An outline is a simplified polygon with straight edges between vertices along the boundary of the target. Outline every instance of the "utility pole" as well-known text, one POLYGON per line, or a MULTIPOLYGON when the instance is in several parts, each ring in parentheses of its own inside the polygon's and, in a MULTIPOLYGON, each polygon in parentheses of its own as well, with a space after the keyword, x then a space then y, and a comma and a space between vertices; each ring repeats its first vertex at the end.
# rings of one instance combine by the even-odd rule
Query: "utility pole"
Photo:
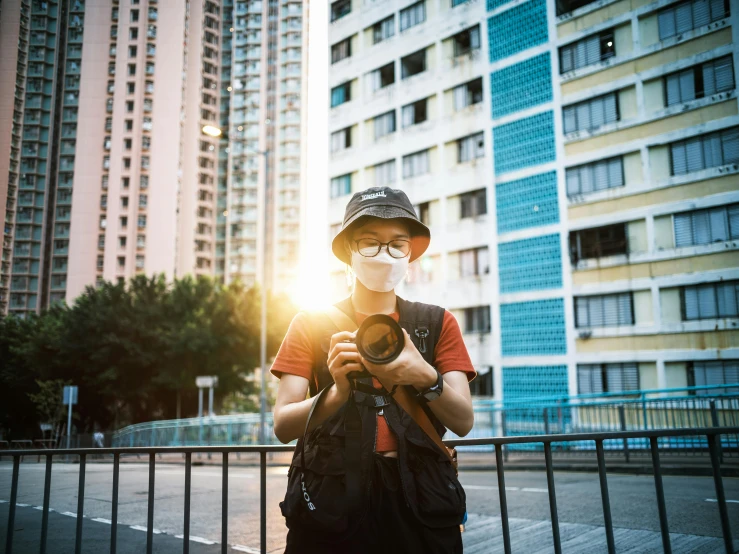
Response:
POLYGON ((266 359, 267 341, 267 286, 266 279, 267 273, 266 269, 267 259, 267 233, 269 220, 267 210, 269 182, 268 178, 269 174, 269 150, 262 151, 264 158, 264 174, 265 178, 264 195, 264 216, 262 246, 262 259, 260 280, 261 288, 261 314, 260 359, 261 375, 260 398, 260 416, 259 439, 260 444, 266 444, 266 411, 267 407, 266 388, 266 381, 267 363, 266 359))

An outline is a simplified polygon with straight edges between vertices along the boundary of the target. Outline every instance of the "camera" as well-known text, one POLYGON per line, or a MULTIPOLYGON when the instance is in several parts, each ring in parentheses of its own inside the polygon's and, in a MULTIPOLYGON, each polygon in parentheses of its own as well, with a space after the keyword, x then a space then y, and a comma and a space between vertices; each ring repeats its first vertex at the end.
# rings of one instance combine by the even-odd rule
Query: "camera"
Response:
MULTIPOLYGON (((366 318, 357 331, 355 342, 358 350, 362 357, 374 364, 381 365, 390 363, 398 357, 404 348, 405 344, 405 337, 402 329, 393 318, 385 314, 376 314, 366 318)), ((364 368, 362 372, 353 372, 347 375, 350 379, 364 378, 373 376, 364 368)))

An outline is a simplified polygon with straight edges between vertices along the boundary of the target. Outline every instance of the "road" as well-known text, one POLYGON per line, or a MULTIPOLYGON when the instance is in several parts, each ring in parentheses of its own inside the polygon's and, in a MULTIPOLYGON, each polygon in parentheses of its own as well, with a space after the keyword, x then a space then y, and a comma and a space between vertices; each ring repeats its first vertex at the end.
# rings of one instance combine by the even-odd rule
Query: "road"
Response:
MULTIPOLYGON (((720 537, 721 532, 713 480, 707 477, 664 476, 664 485, 671 533, 720 537)), ((259 544, 259 476, 257 467, 232 466, 230 470, 228 542, 237 551, 257 551, 259 544)), ((659 532, 659 522, 654 491, 654 482, 651 476, 609 474, 608 481, 614 527, 659 532)), ((555 472, 555 480, 560 523, 603 526, 603 516, 597 474, 555 472)), ((204 541, 221 542, 221 472, 219 466, 196 466, 192 471, 191 535, 204 541)), ((155 543, 173 539, 183 531, 183 510, 184 466, 172 464, 159 464, 156 468, 154 529, 163 532, 155 536, 155 543)), ((119 505, 118 518, 130 534, 123 538, 128 546, 145 544, 145 532, 129 532, 130 526, 146 526, 148 467, 146 463, 122 463, 120 467, 119 505)), ((548 521, 550 517, 545 473, 541 472, 505 471, 509 517, 532 521, 548 521)), ((112 465, 108 463, 87 463, 84 512, 86 530, 106 525, 91 518, 110 518, 111 504, 112 465)), ((68 528, 73 531, 76 520, 63 512, 74 514, 77 508, 78 474, 79 466, 75 464, 54 463, 50 507, 58 513, 51 521, 58 527, 68 520, 68 528)), ((463 471, 460 478, 467 491, 468 512, 481 521, 500 514, 495 471, 463 471)), ((278 506, 286 486, 286 467, 270 467, 267 479, 268 531, 268 552, 280 552, 284 546, 285 528, 278 506)), ((28 504, 18 508, 25 521, 40 520, 42 514, 32 508, 43 503, 44 465, 26 462, 21 465, 17 503, 28 504)), ((5 536, 12 465, 3 460, 0 464, 0 510, 0 535, 5 536)), ((739 479, 725 478, 724 483, 734 538, 739 538, 739 479)))

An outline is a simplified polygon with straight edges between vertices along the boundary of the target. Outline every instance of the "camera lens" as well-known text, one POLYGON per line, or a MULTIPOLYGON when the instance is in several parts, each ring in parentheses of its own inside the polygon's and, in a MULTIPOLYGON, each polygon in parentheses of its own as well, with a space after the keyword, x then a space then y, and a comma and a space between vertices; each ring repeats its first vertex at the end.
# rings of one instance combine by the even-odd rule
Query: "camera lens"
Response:
POLYGON ((358 331, 356 337, 357 347, 363 358, 375 364, 386 364, 395 360, 403 349, 405 340, 402 330, 396 321, 386 314, 378 314, 369 317, 363 322, 358 331))

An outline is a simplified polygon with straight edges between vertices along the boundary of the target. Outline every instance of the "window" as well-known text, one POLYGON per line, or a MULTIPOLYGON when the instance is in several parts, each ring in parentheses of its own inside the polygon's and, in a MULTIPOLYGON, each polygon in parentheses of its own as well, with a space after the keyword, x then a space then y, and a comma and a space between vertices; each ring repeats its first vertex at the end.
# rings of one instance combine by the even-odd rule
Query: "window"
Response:
POLYGON ((373 92, 390 85, 395 82, 394 62, 392 62, 369 73, 369 79, 371 91, 373 92))
POLYGON ((374 135, 375 141, 396 131, 396 117, 395 110, 382 114, 373 118, 374 135))
POLYGON ((392 15, 374 24, 372 27, 373 44, 379 43, 395 35, 395 28, 394 15, 392 15))
POLYGON ((475 217, 487 214, 487 200, 486 189, 481 189, 466 193, 460 195, 460 219, 475 217))
POLYGON ((739 280, 729 281, 703 284, 694 286, 686 286, 681 289, 683 321, 723 318, 739 317, 739 280))
POLYGON ((127 94, 131 95, 135 93, 135 83, 133 82, 128 82, 127 85, 127 94))
POLYGON ((330 21, 332 22, 337 20, 347 15, 351 12, 351 0, 336 0, 331 5, 331 10, 330 21))
POLYGON ((739 127, 735 127, 716 132, 698 136, 685 140, 673 143, 670 146, 672 175, 681 175, 734 163, 739 163, 739 127))
POLYGON ((479 306, 479 307, 464 308, 464 333, 486 333, 491 331, 490 306, 479 306))
POLYGON ((145 248, 146 243, 146 239, 145 235, 137 235, 137 240, 136 247, 139 248, 145 248))
POLYGON ((138 37, 138 28, 134 27, 131 27, 129 30, 129 39, 132 40, 136 40, 138 37))
POLYGON ((139 18, 139 10, 135 9, 130 11, 130 22, 133 23, 138 22, 139 18))
POLYGON ((409 127, 426 121, 428 117, 427 106, 428 99, 423 99, 402 107, 402 124, 403 128, 409 127))
POLYGON ((609 29, 561 47, 559 52, 560 56, 560 73, 563 74, 584 67, 592 65, 612 57, 616 55, 615 48, 614 33, 613 29, 609 29))
POLYGON ((639 378, 638 365, 634 363, 611 363, 607 364, 578 364, 577 368, 578 386, 578 394, 586 394, 610 393, 639 391, 639 378))
POLYGON ((626 234, 626 223, 617 224, 577 231, 570 234, 570 252, 572 264, 585 259, 592 259, 616 255, 628 254, 628 244, 626 234))
POLYGON ((739 239, 739 204, 729 205, 681 213, 673 215, 675 242, 675 246, 680 247, 707 244, 739 239))
POLYGON ((563 108, 563 122, 565 134, 580 131, 593 131, 605 125, 619 120, 617 104, 617 93, 613 92, 608 94, 571 105, 563 108))
POLYGON ((126 120, 125 121, 125 130, 128 131, 132 131, 133 129, 133 120, 128 119, 126 120))
POLYGON ((130 184, 130 177, 122 177, 121 182, 121 186, 123 190, 127 190, 129 188, 130 184))
POLYGON ((402 157, 403 165, 403 178, 408 179, 429 173, 429 150, 425 150, 407 155, 402 157))
POLYGON ((483 93, 482 90, 482 77, 458 86, 453 89, 453 93, 454 107, 455 111, 459 111, 469 106, 482 102, 483 93))
POLYGON ((475 159, 484 157, 485 153, 484 146, 484 136, 483 132, 480 132, 457 140, 458 163, 464 163, 475 159))
POLYGON ((469 383, 470 391, 471 395, 477 397, 490 397, 494 396, 494 383, 492 367, 490 366, 479 366, 476 368, 477 376, 473 381, 469 383))
POLYGON ((332 178, 330 184, 330 198, 336 198, 347 195, 351 193, 351 174, 344 175, 332 178))
POLYGON ((458 252, 459 260, 459 278, 479 276, 488 274, 490 269, 489 264, 488 247, 482 247, 473 249, 463 250, 458 252))
POLYGON ((130 169, 131 165, 131 158, 126 157, 124 158, 123 159, 123 168, 126 169, 130 169))
POLYGON ((556 16, 559 16, 568 13, 593 2, 595 0, 556 0, 556 16))
POLYGON ((147 175, 141 175, 140 178, 140 189, 146 189, 148 188, 149 180, 149 176, 147 175))
POLYGON ((331 152, 337 152, 351 147, 351 127, 347 127, 347 128, 337 131, 331 134, 331 152))
POLYGON ((128 57, 131 58, 135 58, 137 54, 137 47, 136 45, 132 45, 128 47, 128 57))
POLYGON ((459 56, 467 54, 475 50, 479 50, 481 46, 480 39, 480 29, 479 25, 477 25, 458 33, 452 37, 454 56, 459 56))
POLYGON ((696 99, 735 89, 732 56, 729 55, 712 61, 667 75, 664 79, 665 83, 665 105, 669 106, 686 102, 696 99))
POLYGON ((120 228, 125 229, 127 228, 128 221, 128 217, 127 216, 124 216, 120 217, 120 228))
POLYGON ((350 37, 331 46, 331 64, 336 63, 351 56, 351 37, 350 37))
POLYGON ((404 79, 408 78, 423 72, 426 70, 426 48, 401 58, 401 78, 404 79))
POLYGON ((664 40, 706 25, 729 16, 730 15, 729 0, 714 0, 709 2, 705 0, 688 0, 668 7, 658 13, 659 40, 664 40))
POLYGON ((347 102, 351 101, 351 82, 347 82, 332 88, 331 93, 331 107, 335 107, 347 102))
POLYGON ((130 138, 125 138, 123 142, 124 142, 124 149, 127 150, 131 150, 132 148, 132 139, 130 138))
POLYGON ((124 249, 126 246, 127 241, 127 237, 123 236, 121 237, 119 237, 118 240, 119 248, 124 249))
POLYGON ((566 169, 567 194, 569 197, 624 186, 623 164, 622 157, 616 157, 566 169))
MULTIPOLYGON (((739 382, 739 360, 730 360, 722 360, 693 362, 689 363, 687 370, 687 376, 688 386, 705 386, 727 384, 734 384, 739 382)), ((715 388, 711 389, 693 391, 689 394, 700 395, 733 394, 739 392, 738 388, 715 388)))
POLYGON ((147 219, 146 215, 139 215, 138 218, 138 227, 140 228, 144 228, 146 227, 147 219))
POLYGON ((136 72, 136 64, 128 64, 128 75, 131 76, 135 76, 136 72))
POLYGON ((633 297, 631 292, 595 296, 589 296, 575 297, 575 327, 580 328, 623 326, 629 326, 634 325, 633 304, 633 297))
POLYGON ((394 159, 376 165, 374 166, 375 186, 388 186, 396 181, 396 163, 394 159))
POLYGON ((148 200, 148 196, 145 194, 140 194, 139 197, 139 208, 146 208, 147 206, 148 200))
POLYGON ((129 113, 134 111, 134 101, 127 101, 126 104, 126 111, 129 113))
POLYGON ((425 0, 422 0, 411 5, 405 8, 400 11, 400 30, 401 32, 414 26, 424 22, 426 19, 425 0))
POLYGON ((430 202, 425 202, 417 205, 417 210, 418 216, 420 220, 424 225, 429 226, 431 225, 431 217, 430 202))

